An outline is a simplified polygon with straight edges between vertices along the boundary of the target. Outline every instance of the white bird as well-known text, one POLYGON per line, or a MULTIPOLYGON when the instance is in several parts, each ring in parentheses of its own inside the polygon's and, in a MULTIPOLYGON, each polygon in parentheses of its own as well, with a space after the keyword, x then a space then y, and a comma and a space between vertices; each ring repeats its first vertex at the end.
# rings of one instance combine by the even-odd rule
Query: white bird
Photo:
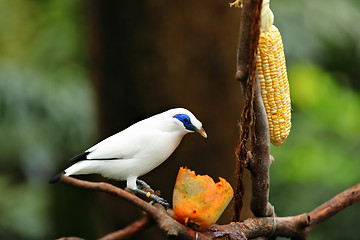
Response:
MULTIPOLYGON (((127 187, 135 193, 148 195, 150 194, 137 188, 137 183, 149 187, 143 181, 137 180, 137 178, 151 171, 165 161, 173 152, 187 133, 194 132, 199 132, 204 138, 208 137, 205 131, 202 127, 202 123, 189 111, 183 108, 175 108, 153 116, 138 122, 118 133, 102 141, 80 154, 71 159, 74 164, 66 169, 64 172, 57 175, 49 182, 52 183, 59 181, 62 174, 66 176, 84 174, 89 174, 96 173, 108 178, 127 181, 127 187)), ((154 200, 163 203, 163 199, 151 194, 154 200)))

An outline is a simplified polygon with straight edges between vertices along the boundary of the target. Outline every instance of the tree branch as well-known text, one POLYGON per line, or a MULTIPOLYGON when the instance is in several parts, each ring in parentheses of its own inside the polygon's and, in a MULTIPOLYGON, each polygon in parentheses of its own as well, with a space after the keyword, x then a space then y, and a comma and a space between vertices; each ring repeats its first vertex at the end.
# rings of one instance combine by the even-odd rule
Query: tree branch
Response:
POLYGON ((240 143, 237 149, 237 162, 238 185, 235 197, 235 213, 236 215, 234 219, 238 221, 242 203, 242 193, 243 189, 242 176, 243 161, 248 155, 248 149, 250 148, 252 158, 250 158, 247 166, 251 173, 252 179, 252 188, 251 209, 255 216, 262 217, 273 215, 271 204, 268 202, 270 181, 269 172, 270 165, 273 160, 270 155, 270 143, 268 122, 261 95, 259 81, 257 75, 256 64, 257 46, 259 41, 262 0, 245 0, 241 14, 241 18, 238 49, 237 68, 236 78, 241 83, 245 105, 242 115, 242 120, 240 128, 240 143))
POLYGON ((359 201, 360 201, 360 183, 352 187, 337 195, 330 200, 321 205, 309 213, 310 223, 310 227, 306 230, 309 231, 324 221, 341 211, 345 208, 359 201))
POLYGON ((100 240, 110 240, 127 239, 131 237, 137 233, 152 225, 153 225, 154 221, 150 218, 148 214, 145 214, 142 218, 132 223, 125 228, 108 234, 99 239, 100 240))
POLYGON ((359 201, 360 201, 360 183, 359 183, 332 198, 315 209, 308 214, 304 213, 296 216, 286 217, 275 217, 277 218, 269 217, 253 218, 240 222, 233 223, 226 225, 216 225, 207 231, 209 231, 216 237, 222 237, 229 236, 230 239, 241 239, 240 236, 250 239, 260 237, 271 237, 275 236, 282 237, 286 237, 294 239, 305 239, 310 230, 311 230, 322 222, 341 211, 347 207, 359 201))
MULTIPOLYGON (((235 222, 225 225, 215 225, 211 228, 203 232, 197 232, 177 222, 172 216, 172 210, 166 210, 162 205, 158 204, 153 205, 124 190, 107 183, 101 182, 91 182, 80 180, 70 177, 62 176, 60 181, 69 185, 86 189, 104 192, 123 199, 140 208, 147 213, 144 217, 121 230, 109 234, 100 239, 106 240, 113 239, 124 239, 131 236, 152 224, 153 219, 165 235, 171 239, 192 239, 205 240, 223 237, 230 239, 249 239, 259 237, 270 237, 274 236, 289 237, 296 239, 305 239, 309 231, 322 222, 349 206, 360 200, 360 183, 349 189, 344 191, 315 209, 308 214, 304 213, 296 216, 286 217, 269 217, 251 218, 241 222, 235 222)), ((62 238, 63 239, 81 239, 74 237, 62 238)))
POLYGON ((268 202, 269 198, 270 178, 269 170, 273 159, 270 155, 270 142, 268 122, 267 117, 263 103, 260 90, 260 85, 257 77, 255 95, 254 99, 255 125, 254 129, 255 135, 254 139, 253 139, 251 152, 253 157, 249 159, 248 168, 251 172, 252 184, 252 188, 251 209, 255 216, 259 217, 272 216, 273 212, 271 204, 268 202))
POLYGON ((234 221, 239 221, 243 198, 244 191, 243 180, 243 171, 248 152, 251 148, 252 141, 256 139, 254 129, 255 114, 254 111, 258 110, 253 108, 256 84, 256 61, 257 45, 259 40, 260 28, 260 21, 262 0, 244 0, 243 7, 241 10, 239 38, 237 54, 237 67, 236 78, 241 84, 244 101, 244 106, 241 117, 240 128, 240 141, 236 151, 236 170, 238 183, 235 193, 235 212, 234 221))
POLYGON ((164 207, 160 204, 156 203, 152 205, 138 197, 122 189, 116 187, 108 183, 102 182, 93 182, 85 181, 62 175, 60 181, 69 185, 81 188, 103 192, 125 200, 149 214, 155 221, 164 234, 169 238, 174 239, 194 239, 205 240, 210 238, 202 233, 193 230, 175 220, 171 215, 171 210, 166 211, 164 207))
POLYGON ((241 82, 245 83, 245 87, 244 90, 247 89, 247 83, 252 70, 254 70, 255 65, 256 61, 256 52, 259 36, 261 10, 262 0, 244 0, 243 6, 240 10, 240 22, 239 35, 237 55, 237 66, 236 79, 241 82))
POLYGON ((298 216, 286 217, 276 217, 274 222, 274 218, 270 217, 253 218, 247 219, 242 222, 231 223, 227 225, 217 225, 213 227, 209 230, 213 233, 214 237, 221 237, 230 236, 230 239, 242 239, 238 237, 241 235, 244 239, 250 239, 260 237, 267 237, 276 236, 287 237, 300 236, 303 232, 305 227, 308 226, 308 221, 307 214, 296 215, 298 216))
POLYGON ((157 211, 156 207, 150 204, 136 196, 122 189, 116 187, 108 183, 102 182, 93 182, 85 181, 63 175, 61 175, 60 181, 69 185, 81 188, 103 192, 107 193, 116 197, 121 198, 126 200, 137 207, 150 214, 151 215, 155 214, 157 211))

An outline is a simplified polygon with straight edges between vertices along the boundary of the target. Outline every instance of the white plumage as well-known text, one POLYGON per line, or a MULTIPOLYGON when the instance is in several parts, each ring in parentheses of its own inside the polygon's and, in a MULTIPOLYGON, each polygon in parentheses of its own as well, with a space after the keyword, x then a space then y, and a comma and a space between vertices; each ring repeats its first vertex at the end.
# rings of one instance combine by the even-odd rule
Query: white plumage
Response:
MULTIPOLYGON (((176 108, 156 115, 136 123, 124 130, 100 142, 74 158, 75 163, 64 171, 65 176, 84 174, 98 173, 106 177, 118 180, 126 180, 128 188, 132 190, 137 189, 136 181, 138 177, 147 173, 158 166, 168 158, 178 146, 184 135, 190 132, 198 131, 203 137, 207 137, 200 121, 189 111, 183 108, 176 108)), ((55 177, 51 182, 56 182, 55 177)))

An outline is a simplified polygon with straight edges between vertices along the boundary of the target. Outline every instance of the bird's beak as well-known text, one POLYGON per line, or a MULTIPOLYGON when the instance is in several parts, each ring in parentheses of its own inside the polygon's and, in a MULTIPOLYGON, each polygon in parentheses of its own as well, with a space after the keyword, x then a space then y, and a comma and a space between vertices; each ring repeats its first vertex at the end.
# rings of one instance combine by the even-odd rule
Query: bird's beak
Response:
POLYGON ((196 130, 202 137, 207 138, 207 134, 203 128, 196 130))

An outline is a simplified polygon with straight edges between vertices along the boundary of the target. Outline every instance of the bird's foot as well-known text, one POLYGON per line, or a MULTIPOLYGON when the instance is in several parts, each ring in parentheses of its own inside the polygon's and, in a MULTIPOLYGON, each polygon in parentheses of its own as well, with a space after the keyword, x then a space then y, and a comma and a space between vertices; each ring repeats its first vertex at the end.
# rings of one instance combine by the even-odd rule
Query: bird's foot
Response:
POLYGON ((136 183, 138 184, 138 187, 142 188, 146 188, 152 191, 153 192, 155 192, 146 182, 142 180, 136 179, 136 183))
POLYGON ((156 202, 162 204, 167 210, 170 206, 170 204, 164 199, 156 195, 149 192, 143 191, 145 190, 138 189, 134 189, 130 191, 134 192, 132 193, 139 194, 145 196, 150 199, 156 202))

